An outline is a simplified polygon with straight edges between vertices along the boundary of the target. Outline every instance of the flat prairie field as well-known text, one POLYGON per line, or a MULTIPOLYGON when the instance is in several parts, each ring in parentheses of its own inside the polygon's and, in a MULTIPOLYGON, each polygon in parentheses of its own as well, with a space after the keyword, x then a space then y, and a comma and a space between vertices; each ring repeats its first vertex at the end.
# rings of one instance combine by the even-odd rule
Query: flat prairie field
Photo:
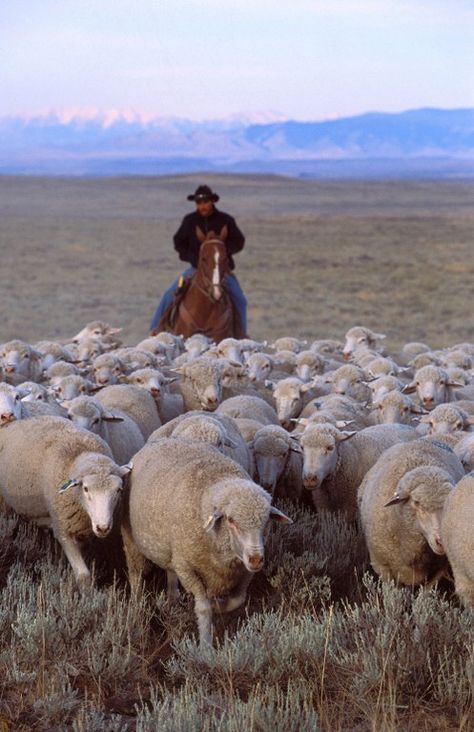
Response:
POLYGON ((201 175, 197 176, 93 178, 0 177, 0 299, 2 318, 0 341, 19 338, 29 341, 70 338, 87 322, 97 319, 122 327, 124 344, 133 345, 147 335, 149 322, 162 292, 184 267, 173 247, 172 237, 184 215, 194 207, 185 197, 204 181, 220 194, 219 208, 234 215, 246 238, 245 249, 236 256, 236 273, 248 298, 249 336, 269 340, 288 334, 308 338, 342 338, 348 328, 358 323, 387 334, 387 347, 397 347, 408 341, 420 340, 435 348, 474 339, 473 289, 474 261, 474 181, 317 181, 267 176, 201 175))

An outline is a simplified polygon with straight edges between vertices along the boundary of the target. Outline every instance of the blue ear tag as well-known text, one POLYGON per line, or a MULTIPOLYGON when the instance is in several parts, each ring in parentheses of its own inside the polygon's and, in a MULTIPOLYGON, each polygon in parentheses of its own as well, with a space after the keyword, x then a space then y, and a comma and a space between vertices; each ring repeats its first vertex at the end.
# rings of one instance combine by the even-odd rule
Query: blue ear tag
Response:
POLYGON ((61 493, 68 489, 68 488, 76 482, 74 479, 69 479, 59 487, 58 492, 61 493))
POLYGON ((266 388, 270 390, 274 389, 273 388, 273 384, 271 383, 267 383, 265 384, 265 388, 266 388))

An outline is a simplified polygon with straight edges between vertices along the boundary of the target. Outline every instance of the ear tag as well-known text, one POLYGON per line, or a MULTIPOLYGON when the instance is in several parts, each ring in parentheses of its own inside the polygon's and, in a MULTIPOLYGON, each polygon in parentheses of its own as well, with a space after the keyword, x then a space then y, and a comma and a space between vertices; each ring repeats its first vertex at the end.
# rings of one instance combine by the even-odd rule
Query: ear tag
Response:
POLYGON ((74 484, 77 482, 73 479, 69 479, 59 487, 58 492, 61 493, 65 491, 74 484))

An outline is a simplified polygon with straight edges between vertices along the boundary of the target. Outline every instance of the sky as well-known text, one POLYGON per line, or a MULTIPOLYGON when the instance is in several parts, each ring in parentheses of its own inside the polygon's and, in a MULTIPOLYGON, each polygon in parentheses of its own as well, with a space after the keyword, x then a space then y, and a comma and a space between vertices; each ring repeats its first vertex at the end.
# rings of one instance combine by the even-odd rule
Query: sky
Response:
POLYGON ((456 108, 474 107, 474 0, 282 0, 2 0, 0 7, 0 116, 61 112, 121 110, 151 117, 178 117, 201 121, 246 116, 262 120, 276 118, 307 120, 331 119, 372 111, 396 112, 423 107, 456 108))

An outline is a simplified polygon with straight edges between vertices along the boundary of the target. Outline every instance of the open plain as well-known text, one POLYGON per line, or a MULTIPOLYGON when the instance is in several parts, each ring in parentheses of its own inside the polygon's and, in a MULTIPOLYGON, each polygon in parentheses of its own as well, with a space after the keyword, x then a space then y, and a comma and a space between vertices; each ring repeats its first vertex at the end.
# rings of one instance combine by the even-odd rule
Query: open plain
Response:
MULTIPOLYGON (((379 732, 471 732, 474 728, 474 612, 462 608, 449 583, 413 589, 378 580, 369 568, 361 528, 339 516, 276 498, 276 503, 295 522, 274 529, 268 539, 265 566, 252 583, 247 604, 226 616, 216 613, 216 647, 198 649, 192 597, 183 594, 175 605, 166 603, 163 576, 158 570, 147 578, 143 594, 129 591, 119 537, 96 540, 88 549, 88 561, 96 557, 94 586, 79 595, 67 560, 49 533, 0 508, 0 730, 90 732, 238 732, 379 732)), ((245 250, 236 257, 237 273, 249 299, 249 335, 269 341, 283 335, 341 339, 350 326, 360 323, 386 335, 389 350, 416 339, 438 348, 474 340, 472 289, 474 269, 474 184, 466 182, 327 182, 269 177, 190 176, 169 178, 71 179, 0 177, 0 300, 2 315, 0 342, 19 337, 30 342, 71 337, 90 320, 100 319, 123 328, 124 343, 133 344, 144 338, 159 295, 181 268, 171 242, 182 215, 191 208, 185 196, 205 181, 221 194, 220 206, 234 215, 248 238, 245 250)))
POLYGON ((68 338, 90 320, 99 319, 124 328, 124 342, 134 344, 146 335, 152 313, 163 290, 186 265, 180 262, 171 241, 183 215, 193 209, 186 197, 201 181, 209 184, 222 196, 218 206, 234 215, 247 238, 245 249, 236 258, 236 271, 249 301, 249 335, 268 340, 290 333, 310 338, 341 337, 353 324, 363 324, 387 335, 389 346, 397 347, 408 340, 421 340, 436 348, 471 338, 473 333, 472 286, 474 271, 474 186, 473 182, 400 181, 358 182, 316 181, 276 177, 203 175, 160 178, 58 178, 0 177, 0 303, 2 315, 0 341, 18 337, 30 341, 48 338, 68 338))

